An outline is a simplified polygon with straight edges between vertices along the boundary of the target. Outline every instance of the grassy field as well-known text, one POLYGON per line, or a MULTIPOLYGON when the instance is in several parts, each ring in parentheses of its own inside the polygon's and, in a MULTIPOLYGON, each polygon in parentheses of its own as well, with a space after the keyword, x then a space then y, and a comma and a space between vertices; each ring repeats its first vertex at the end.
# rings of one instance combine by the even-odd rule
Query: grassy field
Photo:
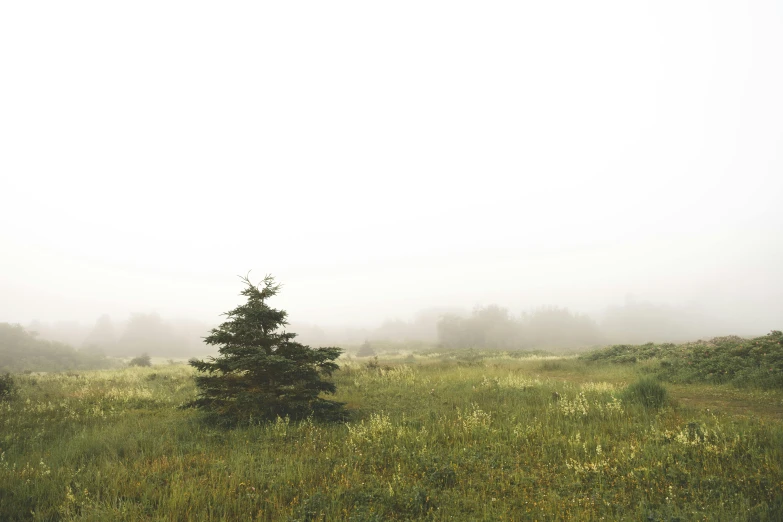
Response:
POLYGON ((11 400, 0 402, 0 520, 591 520, 708 521, 783 520, 783 391, 742 389, 725 384, 664 384, 669 395, 661 404, 645 404, 630 386, 646 375, 644 364, 622 365, 568 358, 518 357, 472 352, 460 357, 434 353, 384 361, 348 359, 336 375, 337 399, 347 403, 353 417, 347 424, 279 421, 231 430, 205 426, 196 411, 177 408, 195 395, 191 369, 182 363, 89 372, 14 376, 19 390, 11 400))

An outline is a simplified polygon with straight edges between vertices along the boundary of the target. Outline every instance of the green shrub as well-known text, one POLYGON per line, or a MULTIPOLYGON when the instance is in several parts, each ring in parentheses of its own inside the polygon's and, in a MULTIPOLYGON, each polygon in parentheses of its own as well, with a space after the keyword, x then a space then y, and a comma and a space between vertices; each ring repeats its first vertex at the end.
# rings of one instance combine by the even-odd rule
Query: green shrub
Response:
POLYGON ((12 397, 16 391, 16 384, 13 378, 9 373, 5 373, 4 375, 0 375, 0 400, 6 400, 12 397))
POLYGON ((668 397, 667 389, 659 382, 653 378, 646 377, 637 381, 626 387, 621 397, 624 402, 639 404, 647 408, 659 408, 666 404, 668 397))
POLYGON ((668 381, 685 383, 694 382, 705 382, 715 384, 729 383, 738 387, 783 388, 783 333, 773 330, 770 334, 752 339, 744 339, 734 336, 721 337, 680 346, 681 350, 667 357, 661 367, 660 376, 668 381))
POLYGON ((145 353, 132 359, 128 364, 131 366, 144 367, 148 367, 152 366, 151 359, 149 355, 145 353))
POLYGON ((657 359, 665 357, 676 351, 677 346, 670 343, 655 344, 651 343, 640 345, 614 345, 588 352, 580 356, 580 359, 590 362, 606 362, 618 364, 632 364, 651 359, 657 359))
POLYGON ((654 364, 650 366, 661 380, 677 383, 687 383, 700 382, 714 384, 731 384, 738 387, 783 388, 783 331, 773 331, 766 335, 752 339, 745 339, 735 336, 727 336, 677 345, 671 344, 617 345, 589 352, 580 356, 580 360, 597 363, 624 364, 634 364, 648 361, 652 363, 659 362, 657 369, 654 364))

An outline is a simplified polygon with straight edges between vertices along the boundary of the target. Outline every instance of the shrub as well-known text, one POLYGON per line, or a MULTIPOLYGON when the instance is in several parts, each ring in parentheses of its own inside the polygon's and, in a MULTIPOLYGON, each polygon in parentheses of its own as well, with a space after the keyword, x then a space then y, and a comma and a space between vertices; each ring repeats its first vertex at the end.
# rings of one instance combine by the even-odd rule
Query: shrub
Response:
POLYGON ((6 400, 11 398, 15 394, 17 387, 15 382, 13 378, 9 373, 5 373, 4 375, 0 375, 0 400, 6 400))
POLYGON ((744 339, 734 336, 721 337, 680 346, 681 350, 672 353, 662 362, 660 376, 665 379, 674 382, 706 382, 714 384, 728 383, 738 386, 748 386, 764 388, 783 388, 783 333, 773 330, 770 334, 752 339, 744 339))
POLYGON ((624 402, 639 404, 647 408, 659 408, 665 405, 668 399, 668 391, 662 384, 653 378, 645 377, 626 387, 621 397, 624 402))
POLYGON ((676 345, 672 344, 616 345, 589 352, 580 356, 580 360, 599 363, 630 364, 646 361, 658 362, 657 368, 653 363, 649 368, 656 372, 661 380, 678 383, 704 382, 714 384, 730 384, 741 387, 776 388, 783 388, 783 332, 775 330, 764 336, 751 339, 745 339, 735 336, 727 336, 676 345))
POLYGON ((132 359, 128 364, 131 366, 144 367, 148 367, 152 366, 151 359, 149 355, 145 353, 132 359))
POLYGON ((377 370, 380 368, 380 364, 379 364, 377 355, 375 355, 372 360, 368 361, 366 367, 370 370, 377 370))
POLYGON ((580 355, 580 359, 590 362, 607 362, 617 364, 634 364, 640 361, 664 357, 676 349, 676 345, 669 343, 658 344, 650 343, 642 345, 614 345, 588 352, 584 354, 580 355))

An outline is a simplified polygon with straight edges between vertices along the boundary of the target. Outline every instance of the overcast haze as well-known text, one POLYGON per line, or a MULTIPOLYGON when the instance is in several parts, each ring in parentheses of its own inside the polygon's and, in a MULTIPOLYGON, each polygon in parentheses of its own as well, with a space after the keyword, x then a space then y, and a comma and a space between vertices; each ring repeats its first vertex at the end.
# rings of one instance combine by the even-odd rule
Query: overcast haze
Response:
POLYGON ((240 302, 238 274, 274 274, 285 288, 273 304, 288 309, 291 321, 333 325, 372 325, 393 317, 409 319, 420 309, 498 304, 519 312, 541 305, 556 305, 591 314, 633 298, 704 311, 725 327, 762 333, 783 327, 783 7, 780 1, 722 2, 266 2, 203 3, 157 2, 3 2, 0 12, 0 322, 78 320, 91 325, 101 313, 121 319, 136 311, 211 322, 240 302))

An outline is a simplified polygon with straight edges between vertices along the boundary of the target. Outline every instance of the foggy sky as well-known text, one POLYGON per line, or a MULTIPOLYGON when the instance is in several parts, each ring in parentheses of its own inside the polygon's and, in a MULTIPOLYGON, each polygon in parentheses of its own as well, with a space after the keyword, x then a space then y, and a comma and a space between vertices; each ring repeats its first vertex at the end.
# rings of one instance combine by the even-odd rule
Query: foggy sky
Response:
POLYGON ((763 332, 783 326, 783 5, 762 0, 746 2, 336 2, 197 4, 182 2, 4 2, 0 12, 0 322, 77 320, 92 324, 101 313, 124 319, 132 312, 155 312, 213 322, 240 302, 238 275, 273 273, 285 288, 273 304, 288 310, 292 322, 368 325, 435 306, 468 308, 496 303, 517 311, 540 305, 558 305, 589 313, 635 298, 704 310, 727 324, 763 332))

